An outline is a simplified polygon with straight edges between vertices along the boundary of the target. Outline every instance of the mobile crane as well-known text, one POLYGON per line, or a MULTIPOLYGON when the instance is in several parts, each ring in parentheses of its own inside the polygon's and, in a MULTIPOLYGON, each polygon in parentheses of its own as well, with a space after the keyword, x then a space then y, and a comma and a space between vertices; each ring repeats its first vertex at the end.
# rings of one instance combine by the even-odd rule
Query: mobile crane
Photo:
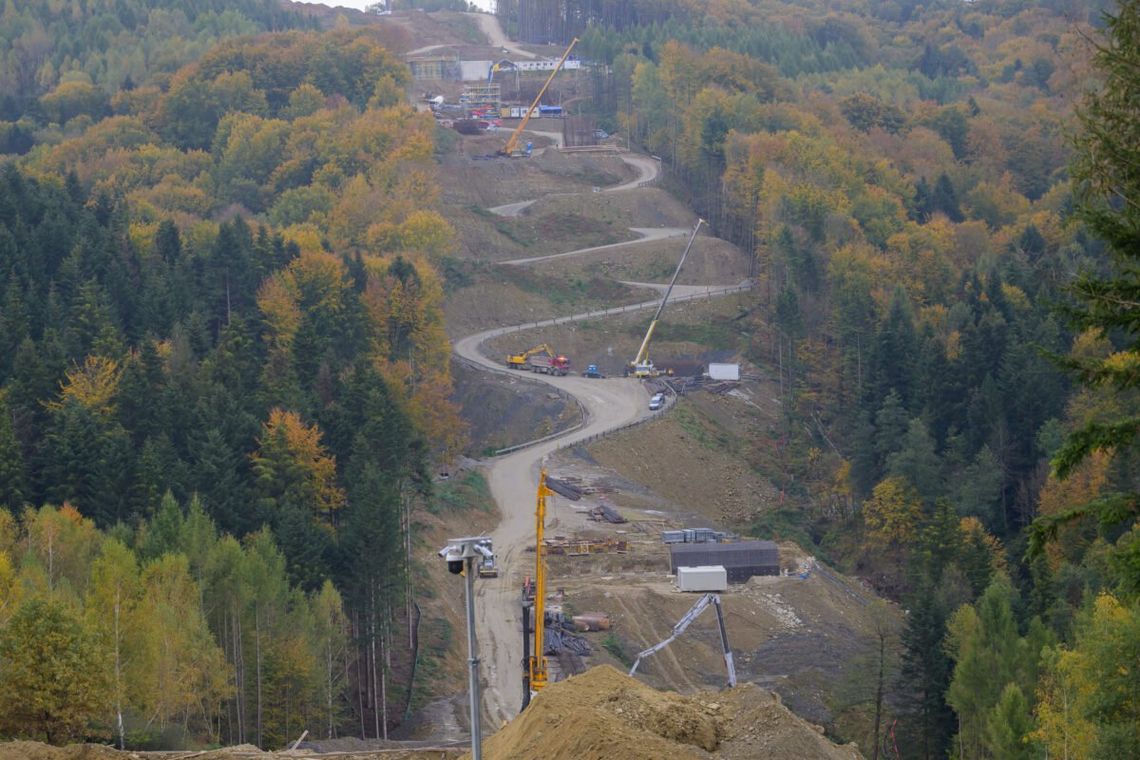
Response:
POLYGON ((660 373, 649 358, 648 353, 649 342, 666 304, 683 265, 704 220, 699 218, 692 232, 691 236, 669 284, 665 291, 660 304, 650 324, 636 356, 627 368, 626 374, 639 378, 656 376, 660 373))
POLYGON ((571 51, 579 39, 574 37, 532 103, 524 115, 520 123, 512 133, 505 145, 498 152, 499 156, 512 157, 517 147, 519 139, 531 116, 539 106, 541 99, 553 79, 569 56, 571 51))
POLYGON ((546 469, 541 469, 536 500, 536 524, 535 569, 533 590, 534 596, 533 603, 528 606, 524 598, 523 613, 524 667, 523 709, 528 705, 532 691, 537 692, 546 686, 548 678, 547 663, 544 651, 545 619, 545 594, 544 527, 547 497, 552 497, 555 492, 546 485, 546 469), (529 622, 532 608, 534 617, 533 650, 530 649, 529 622))

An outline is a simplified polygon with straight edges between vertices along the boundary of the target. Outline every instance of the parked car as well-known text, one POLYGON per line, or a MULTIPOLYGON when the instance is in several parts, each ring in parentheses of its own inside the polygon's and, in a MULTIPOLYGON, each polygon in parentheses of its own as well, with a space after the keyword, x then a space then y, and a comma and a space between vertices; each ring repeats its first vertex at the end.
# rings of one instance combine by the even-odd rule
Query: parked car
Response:
POLYGON ((665 403, 665 397, 664 393, 658 392, 649 400, 649 410, 654 411, 661 409, 665 403))

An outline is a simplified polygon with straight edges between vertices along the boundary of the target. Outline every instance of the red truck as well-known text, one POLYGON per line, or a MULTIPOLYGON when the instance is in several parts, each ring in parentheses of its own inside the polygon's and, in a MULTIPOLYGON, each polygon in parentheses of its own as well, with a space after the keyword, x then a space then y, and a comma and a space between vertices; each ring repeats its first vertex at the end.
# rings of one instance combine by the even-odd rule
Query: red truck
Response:
POLYGON ((534 372, 560 376, 565 376, 570 372, 571 364, 570 360, 566 356, 534 355, 527 358, 527 367, 534 372))

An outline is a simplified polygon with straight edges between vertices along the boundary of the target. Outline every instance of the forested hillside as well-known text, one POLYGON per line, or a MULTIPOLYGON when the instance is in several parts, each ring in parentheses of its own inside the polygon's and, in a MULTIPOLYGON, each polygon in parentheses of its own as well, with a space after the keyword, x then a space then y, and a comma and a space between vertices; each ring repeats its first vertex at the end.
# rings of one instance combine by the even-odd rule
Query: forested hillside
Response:
MULTIPOLYGON (((403 716, 409 671, 392 672, 390 648, 407 642, 410 513, 432 499, 428 463, 448 457, 464 437, 450 398, 449 350, 440 312, 442 289, 432 261, 450 250, 452 230, 434 210, 433 123, 406 105, 407 70, 386 48, 384 35, 369 31, 285 32, 218 42, 221 37, 277 24, 285 16, 268 3, 211 7, 119 4, 112 11, 93 4, 70 6, 90 23, 45 31, 44 71, 88 71, 101 105, 72 112, 47 74, 12 91, 34 144, 0 168, 0 525, 0 734, 58 741, 105 735, 138 746, 177 746, 204 741, 279 745, 306 726, 378 736, 403 716), (123 72, 114 57, 156 45, 157 33, 171 57, 123 72), (195 47, 177 45, 187 17, 201 23, 195 47)), ((4 29, 14 13, 33 27, 65 9, 7 4, 4 29)))
MULTIPOLYGON (((1124 727, 1139 707, 1119 683, 1081 681, 1112 661, 1098 646, 1136 630, 1134 499, 1112 496, 1134 491, 1135 459, 1120 426, 1105 427, 1134 409, 1134 396, 1074 384, 1074 378, 1110 386, 1136 354, 1118 353, 1135 338, 1134 300, 1109 319, 1102 304, 1078 321, 1067 307, 1078 271, 1103 276, 1110 260, 1103 230, 1130 231, 1110 223, 1091 231, 1068 169, 1076 154, 1129 165, 1123 138, 1101 147, 1124 123, 1077 138, 1077 104, 1105 75, 1094 66, 1093 41, 1104 31, 1103 4, 988 2, 814 4, 810 2, 552 4, 520 0, 498 4, 499 16, 525 39, 556 42, 580 33, 583 53, 611 64, 612 77, 598 83, 598 113, 664 160, 680 193, 723 235, 750 251, 762 289, 745 355, 779 374, 785 423, 758 438, 754 460, 791 502, 751 526, 758 535, 794 535, 869 581, 910 611, 899 654, 898 699, 849 717, 854 729, 875 737, 897 716, 896 736, 904 756, 1035 757, 1069 752, 1079 757, 1128 756, 1140 747, 1124 727), (1066 435, 1091 425, 1080 462, 1051 470, 1050 461, 1069 462, 1066 435), (1093 689, 1086 701, 1064 702, 1078 688, 1093 689), (1114 506, 1094 512, 1080 506, 1099 499, 1114 506)), ((1135 84, 1120 73, 1119 120, 1135 84)), ((1135 202, 1118 181, 1101 183, 1101 192, 1135 202)), ((1136 46, 1135 26, 1117 26, 1120 46, 1136 46)), ((1085 295, 1116 293, 1089 284, 1085 295)))
MULTIPOLYGON (((219 742, 279 745, 303 726, 375 736, 397 719, 407 685, 389 665, 406 632, 413 511, 431 502, 429 466, 463 444, 451 388, 438 267, 453 252, 453 231, 437 211, 433 121, 408 107, 409 71, 390 51, 407 43, 386 29, 311 31, 271 2, 7 1, 0 19, 0 514, 0 734, 60 741, 109 736, 137 747, 219 742)), ((1136 482, 1136 66, 1140 35, 1135 1, 1124 2, 1122 21, 1105 25, 1106 2, 751 2, 503 0, 499 18, 527 42, 564 42, 580 34, 582 56, 600 63, 590 109, 666 164, 672 189, 747 253, 759 286, 740 353, 778 378, 783 419, 755 438, 753 466, 781 490, 781 505, 742 528, 760 536, 795 537, 811 551, 863 577, 907 611, 902 641, 879 649, 875 704, 837 705, 835 731, 876 737, 866 750, 927 758, 1137 757, 1140 619, 1136 482), (1093 41, 1108 39, 1112 54, 1094 55, 1093 41)))
POLYGON ((112 112, 111 98, 121 90, 130 90, 139 85, 164 82, 182 66, 199 57, 224 38, 303 26, 302 17, 286 12, 274 0, 254 0, 169 2, 144 0, 62 2, 14 0, 6 4, 0 18, 0 153, 24 153, 33 145, 36 131, 46 126, 66 127, 72 137, 112 112))

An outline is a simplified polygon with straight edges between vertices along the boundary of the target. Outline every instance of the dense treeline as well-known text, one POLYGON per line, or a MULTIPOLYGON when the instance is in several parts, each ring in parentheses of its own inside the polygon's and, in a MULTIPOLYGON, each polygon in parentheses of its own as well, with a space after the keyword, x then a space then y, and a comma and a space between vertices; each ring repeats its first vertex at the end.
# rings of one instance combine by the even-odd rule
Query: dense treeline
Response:
POLYGON ((305 19, 270 0, 255 0, 170 2, 166 0, 90 0, 66 2, 43 0, 14 0, 6 4, 0 18, 0 152, 25 152, 34 141, 36 133, 52 124, 56 130, 71 122, 68 132, 74 135, 109 114, 114 93, 144 84, 160 82, 225 38, 303 26, 305 19))
MULTIPOLYGON (((754 255, 762 291, 750 347, 754 361, 776 367, 787 423, 756 451, 782 450, 775 462, 758 452, 756 463, 799 507, 759 515, 754 531, 800 535, 910 609, 899 647, 898 690, 885 711, 902 718, 895 735, 909 756, 1036 757, 1068 745, 1072 757, 1126 756, 1139 746, 1124 727, 1139 706, 1125 694, 1136 673, 1096 694, 1115 701, 1113 711, 1096 711, 1097 696, 1073 696, 1094 684, 1115 655, 1100 648, 1135 631, 1134 501, 1112 496, 1134 479, 1133 458, 1098 451, 1071 468, 1050 471, 1070 431, 1091 424, 1090 448, 1116 447, 1128 425, 1104 426, 1132 409, 1130 398, 1074 387, 1058 356, 1093 382, 1108 383, 1108 366, 1125 376, 1134 359, 1113 358, 1135 330, 1134 317, 1072 323, 1059 308, 1077 271, 1106 272, 1105 228, 1134 248, 1128 224, 1089 230, 1068 176, 1075 97, 1096 77, 1089 50, 1102 7, 1068 3, 866 3, 846 6, 762 1, 748 4, 710 4, 698 13, 671 3, 650 4, 668 17, 640 20, 645 4, 618 4, 614 18, 583 30, 583 52, 612 64, 612 119, 667 164, 678 188, 718 232, 754 255), (1026 555, 1029 530, 1058 541, 1026 555), (1099 522, 1077 506, 1108 499, 1099 522), (1085 733, 1073 740, 1066 720, 1085 733)), ((884 718, 842 712, 836 722, 879 753, 884 718)), ((1118 125, 1093 131, 1091 140, 1126 133, 1129 94, 1116 101, 1118 125)), ((1077 146, 1094 158, 1132 156, 1121 137, 1108 150, 1077 146)), ((1124 168, 1100 188, 1126 197, 1124 168)), ((1125 24, 1119 43, 1136 47, 1135 27, 1125 24)), ((1121 73, 1117 85, 1131 94, 1135 82, 1121 73)))
POLYGON ((432 119, 416 115, 404 102, 408 73, 373 31, 286 32, 218 44, 166 80, 119 90, 111 99, 112 114, 70 137, 45 139, 0 174, 0 505, 0 578, 0 662, 25 685, 11 691, 1 732, 57 740, 122 730, 134 745, 187 740, 279 744, 303 722, 329 733, 381 735, 402 716, 408 672, 395 695, 391 650, 408 642, 411 511, 430 497, 429 461, 448 457, 464 436, 454 408, 441 310, 442 286, 431 260, 450 251, 453 232, 435 210, 432 119), (58 677, 53 668, 85 676, 43 716, 29 716, 13 701, 58 677), (25 631, 47 627, 60 630, 61 651, 29 665, 25 631), (109 595, 124 617, 110 632, 109 595))

